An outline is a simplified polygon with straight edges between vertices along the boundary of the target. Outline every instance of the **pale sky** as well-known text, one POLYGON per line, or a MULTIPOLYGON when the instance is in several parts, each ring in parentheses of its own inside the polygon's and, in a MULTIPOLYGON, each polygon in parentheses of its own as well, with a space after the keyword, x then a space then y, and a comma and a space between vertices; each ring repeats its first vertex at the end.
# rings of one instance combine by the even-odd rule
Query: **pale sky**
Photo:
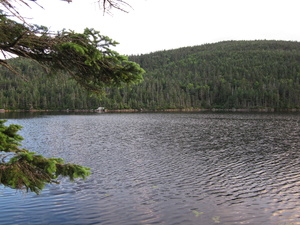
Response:
POLYGON ((77 31, 82 32, 85 27, 94 28, 107 36, 120 43, 115 49, 119 53, 128 55, 135 54, 143 54, 158 51, 230 40, 259 40, 263 39, 272 40, 285 40, 300 41, 300 0, 265 0, 125 0, 132 8, 127 7, 128 13, 124 13, 117 10, 112 10, 113 15, 104 14, 95 0, 74 0, 69 4, 65 2, 57 0, 40 0, 39 2, 45 9, 34 6, 32 10, 26 10, 26 15, 33 18, 30 22, 46 26, 55 31, 65 28, 77 31))

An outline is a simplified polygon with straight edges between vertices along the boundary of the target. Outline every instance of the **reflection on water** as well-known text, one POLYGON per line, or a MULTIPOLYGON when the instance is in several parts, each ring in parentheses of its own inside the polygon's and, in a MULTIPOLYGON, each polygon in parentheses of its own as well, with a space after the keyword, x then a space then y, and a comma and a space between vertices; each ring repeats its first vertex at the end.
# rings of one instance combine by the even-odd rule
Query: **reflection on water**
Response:
POLYGON ((25 139, 23 147, 50 157, 63 157, 69 162, 78 163, 92 168, 93 175, 85 181, 79 181, 72 183, 62 180, 61 185, 49 185, 38 197, 31 193, 23 195, 9 189, 0 189, 1 205, 0 224, 214 224, 300 224, 300 161, 299 156, 300 114, 278 114, 198 113, 134 113, 128 114, 45 115, 31 118, 11 119, 8 123, 16 123, 25 126, 21 132, 25 139))

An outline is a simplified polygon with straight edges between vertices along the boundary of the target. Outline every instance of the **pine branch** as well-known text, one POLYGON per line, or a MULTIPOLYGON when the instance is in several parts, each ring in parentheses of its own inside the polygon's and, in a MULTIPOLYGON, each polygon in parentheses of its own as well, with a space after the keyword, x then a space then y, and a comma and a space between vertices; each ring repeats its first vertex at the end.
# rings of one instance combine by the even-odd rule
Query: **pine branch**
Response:
POLYGON ((91 174, 90 169, 86 167, 70 163, 64 164, 64 160, 60 158, 47 158, 41 155, 38 155, 25 149, 18 148, 22 139, 22 137, 16 134, 22 127, 17 125, 4 126, 4 120, 0 120, 0 152, 5 152, 1 154, 0 173, 0 184, 19 190, 29 190, 38 194, 43 189, 46 184, 57 183, 58 176, 69 177, 72 182, 77 178, 85 178, 91 174), (7 158, 11 157, 7 162, 7 158))

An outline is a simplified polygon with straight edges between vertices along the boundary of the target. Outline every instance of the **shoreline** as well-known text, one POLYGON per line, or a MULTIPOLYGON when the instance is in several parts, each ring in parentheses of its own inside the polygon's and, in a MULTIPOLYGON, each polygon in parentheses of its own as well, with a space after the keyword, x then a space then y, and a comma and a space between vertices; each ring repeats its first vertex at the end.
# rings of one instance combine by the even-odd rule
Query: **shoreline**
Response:
POLYGON ((130 109, 110 110, 106 110, 103 112, 300 112, 300 109, 294 109, 296 108, 290 109, 276 109, 272 108, 268 109, 217 109, 214 108, 210 109, 162 109, 144 110, 130 109))
POLYGON ((93 109, 80 109, 68 110, 70 109, 62 110, 39 110, 35 109, 25 110, 14 110, 0 109, 0 113, 11 112, 97 112, 102 113, 107 112, 109 113, 120 112, 300 112, 300 109, 295 108, 289 109, 276 109, 272 108, 252 109, 219 109, 214 108, 210 109, 105 109, 101 110, 93 109))

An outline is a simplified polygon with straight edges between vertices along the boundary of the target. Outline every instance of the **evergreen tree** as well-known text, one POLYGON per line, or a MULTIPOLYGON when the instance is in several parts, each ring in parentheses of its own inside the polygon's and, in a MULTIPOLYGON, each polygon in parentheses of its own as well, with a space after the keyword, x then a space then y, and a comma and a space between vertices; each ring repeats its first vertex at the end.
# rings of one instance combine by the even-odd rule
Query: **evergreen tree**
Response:
POLYGON ((4 126, 5 120, 0 120, 0 150, 1 154, 0 173, 0 184, 16 189, 24 189, 39 193, 47 183, 57 183, 56 179, 60 176, 66 176, 73 180, 80 177, 84 178, 90 174, 90 170, 89 168, 74 164, 64 164, 63 160, 59 158, 46 158, 41 155, 38 155, 25 149, 19 148, 20 142, 23 138, 16 133, 21 129, 21 126, 12 124, 8 126, 4 126))
MULTIPOLYGON (((126 84, 132 84, 141 81, 143 72, 139 65, 130 61, 125 57, 110 49, 118 43, 92 29, 85 29, 83 33, 79 33, 64 30, 58 33, 50 32, 47 27, 28 24, 24 18, 18 12, 14 4, 19 4, 27 7, 31 3, 36 1, 26 0, 0 0, 0 48, 3 58, 7 59, 11 55, 30 59, 37 62, 51 74, 58 74, 62 71, 88 90, 97 93, 102 93, 107 86, 112 87, 121 87, 126 84), (21 23, 16 21, 21 19, 21 23)), ((85 167, 73 164, 64 164, 62 159, 58 158, 47 158, 24 149, 18 147, 22 138, 16 133, 21 127, 17 125, 4 126, 4 120, 0 120, 0 184, 17 189, 24 189, 39 193, 46 183, 56 182, 56 178, 61 175, 69 177, 72 180, 78 177, 84 178, 90 174, 89 169, 85 167)), ((39 101, 42 107, 55 109, 59 107, 58 103, 62 100, 54 101, 54 93, 48 100, 46 95, 37 100, 33 101, 33 94, 34 89, 17 89, 17 82, 4 82, 5 87, 7 84, 7 93, 10 98, 9 104, 6 102, 2 102, 3 106, 14 109, 21 107, 27 109, 33 107, 33 102, 37 104, 39 101)), ((104 10, 110 7, 121 9, 121 5, 127 4, 121 0, 98 0, 102 3, 104 10)), ((21 66, 18 72, 14 66, 15 61, 0 59, 0 64, 19 75, 27 69, 21 66)), ((69 95, 72 109, 76 107, 75 92, 71 92, 69 95)), ((33 72, 34 74, 34 68, 27 68, 33 72)))

